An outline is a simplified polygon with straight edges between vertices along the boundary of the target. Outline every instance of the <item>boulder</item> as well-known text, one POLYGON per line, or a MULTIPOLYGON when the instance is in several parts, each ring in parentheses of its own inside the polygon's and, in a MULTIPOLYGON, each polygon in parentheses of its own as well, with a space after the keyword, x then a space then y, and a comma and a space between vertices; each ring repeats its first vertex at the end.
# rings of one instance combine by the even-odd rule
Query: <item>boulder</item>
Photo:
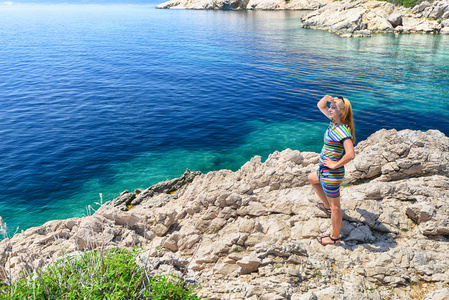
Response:
POLYGON ((423 14, 424 17, 433 19, 435 20, 441 17, 449 7, 449 3, 441 2, 435 2, 434 4, 428 12, 423 14))
POLYGON ((389 16, 388 17, 387 19, 394 28, 402 25, 402 14, 400 13, 394 13, 389 16))
POLYGON ((125 211, 127 208, 135 198, 136 197, 134 193, 130 193, 127 189, 126 191, 122 192, 119 197, 115 198, 111 203, 112 206, 122 206, 125 211))
POLYGON ((254 255, 248 255, 250 256, 246 256, 240 260, 235 263, 241 268, 240 274, 248 274, 257 271, 257 270, 261 263, 261 260, 254 255))
POLYGON ((449 234, 449 215, 448 211, 449 205, 443 202, 435 201, 432 203, 419 203, 411 205, 407 207, 406 212, 407 216, 415 222, 419 227, 422 233, 426 235, 439 235, 437 234, 445 235, 449 234))
POLYGON ((424 299, 425 300, 440 300, 449 299, 449 288, 444 288, 428 294, 424 299))
POLYGON ((421 3, 412 8, 412 12, 413 14, 417 14, 422 12, 427 8, 431 6, 431 4, 427 1, 425 1, 421 3))
POLYGON ((393 27, 391 23, 384 17, 373 12, 369 12, 365 14, 364 14, 363 18, 364 28, 373 32, 385 32, 389 31, 391 32, 393 31, 393 27))

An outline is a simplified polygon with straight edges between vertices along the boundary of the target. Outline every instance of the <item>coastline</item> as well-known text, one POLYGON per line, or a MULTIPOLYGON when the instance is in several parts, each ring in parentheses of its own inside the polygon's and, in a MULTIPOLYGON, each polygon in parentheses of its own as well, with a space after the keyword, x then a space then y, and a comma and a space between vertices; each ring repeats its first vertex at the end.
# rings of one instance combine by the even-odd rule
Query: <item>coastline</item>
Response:
POLYGON ((206 174, 187 172, 183 177, 164 182, 134 193, 124 192, 110 204, 101 206, 92 216, 51 221, 0 242, 0 257, 3 267, 2 280, 18 280, 20 271, 41 268, 62 255, 77 255, 89 250, 103 247, 132 248, 141 247, 141 258, 147 261, 152 274, 174 273, 203 286, 200 296, 210 299, 244 298, 248 299, 271 298, 309 299, 330 296, 341 299, 350 295, 354 298, 364 299, 391 298, 395 295, 410 296, 423 295, 429 300, 436 295, 449 295, 449 274, 444 262, 449 259, 449 138, 439 131, 380 130, 355 146, 356 159, 348 164, 342 191, 343 224, 342 229, 343 245, 335 247, 319 245, 314 237, 326 234, 331 221, 313 206, 317 199, 307 180, 307 175, 316 169, 318 154, 287 149, 281 152, 273 152, 263 164, 260 157, 254 157, 235 172, 224 170, 210 172, 206 174))
POLYGON ((340 1, 318 0, 303 0, 295 1, 275 0, 271 1, 263 0, 252 0, 248 1, 232 0, 220 1, 198 0, 189 1, 185 0, 170 0, 156 6, 157 9, 173 9, 214 10, 303 10, 311 12, 303 17, 301 27, 313 29, 326 30, 344 37, 369 37, 373 33, 416 33, 449 34, 449 1, 447 0, 429 2, 425 1, 411 8, 407 8, 387 2, 367 0, 359 0, 355 1, 349 0, 340 1))

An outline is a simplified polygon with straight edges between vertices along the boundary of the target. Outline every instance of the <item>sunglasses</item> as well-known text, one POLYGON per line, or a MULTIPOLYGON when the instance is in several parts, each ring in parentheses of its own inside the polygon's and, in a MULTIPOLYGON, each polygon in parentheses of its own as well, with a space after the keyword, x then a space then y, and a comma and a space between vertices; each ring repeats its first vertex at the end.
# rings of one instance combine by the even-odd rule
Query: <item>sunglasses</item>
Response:
POLYGON ((339 96, 335 97, 343 101, 343 102, 345 105, 345 101, 343 97, 341 96, 339 96))

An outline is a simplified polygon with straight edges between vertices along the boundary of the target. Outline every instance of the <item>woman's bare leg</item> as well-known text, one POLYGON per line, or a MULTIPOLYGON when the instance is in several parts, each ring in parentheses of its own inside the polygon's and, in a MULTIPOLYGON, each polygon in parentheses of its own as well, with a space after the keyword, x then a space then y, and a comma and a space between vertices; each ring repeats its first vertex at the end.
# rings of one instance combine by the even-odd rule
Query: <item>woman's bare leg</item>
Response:
POLYGON ((309 173, 308 179, 314 189, 316 193, 324 204, 325 208, 330 208, 330 204, 319 181, 318 177, 316 173, 311 173, 310 175, 309 173))
MULTIPOLYGON (((331 215, 332 231, 331 238, 336 239, 340 238, 340 234, 342 222, 342 215, 340 203, 340 197, 334 198, 328 197, 328 200, 330 204, 331 210, 331 215)), ((326 237, 322 239, 322 244, 326 244, 333 243, 331 239, 326 237)))

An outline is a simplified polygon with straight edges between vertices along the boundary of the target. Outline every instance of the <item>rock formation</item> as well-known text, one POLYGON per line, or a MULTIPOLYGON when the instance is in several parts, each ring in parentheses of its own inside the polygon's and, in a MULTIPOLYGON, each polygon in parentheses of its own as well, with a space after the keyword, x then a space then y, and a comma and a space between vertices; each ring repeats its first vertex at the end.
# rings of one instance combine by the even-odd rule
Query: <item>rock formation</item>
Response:
POLYGON ((449 34, 449 0, 434 1, 432 4, 426 1, 417 5, 411 10, 403 7, 399 7, 387 2, 367 0, 346 0, 340 1, 320 0, 215 0, 170 0, 155 7, 160 9, 177 8, 215 10, 292 10, 314 10, 302 18, 302 27, 316 29, 327 30, 345 37, 356 36, 369 36, 373 33, 383 32, 412 33, 434 33, 449 34))
POLYGON ((201 172, 191 172, 188 168, 185 173, 181 177, 159 183, 148 188, 143 191, 139 189, 131 193, 127 190, 121 193, 119 197, 114 200, 109 204, 120 209, 126 211, 135 206, 144 203, 149 207, 160 207, 164 205, 172 199, 177 198, 177 196, 185 186, 192 182, 195 177, 201 174, 201 172))
POLYGON ((344 36, 369 36, 374 32, 423 33, 449 33, 448 23, 449 15, 449 2, 447 1, 424 2, 416 6, 410 11, 402 7, 397 7, 388 2, 361 0, 354 1, 350 0, 346 0, 331 3, 317 10, 302 18, 302 27, 307 28, 326 30, 344 36))
MULTIPOLYGON (((380 130, 355 146, 356 158, 346 167, 347 173, 342 189, 342 206, 343 212, 342 245, 321 246, 315 238, 330 232, 330 219, 313 205, 319 201, 307 181, 308 174, 316 170, 319 154, 288 149, 281 152, 273 152, 263 164, 260 157, 255 157, 235 172, 224 170, 195 175, 191 183, 178 179, 161 184, 163 189, 150 188, 137 194, 126 192, 126 199, 137 198, 145 193, 148 197, 126 209, 104 204, 92 216, 47 222, 39 227, 32 228, 0 242, 1 278, 7 282, 17 280, 21 271, 32 270, 44 266, 62 255, 73 255, 99 247, 141 247, 140 258, 153 274, 174 273, 200 285, 199 295, 208 299, 446 299, 449 295, 449 138, 439 131, 380 130), (169 186, 177 184, 181 191, 167 200, 162 200, 175 190, 169 186)), ((188 171, 183 179, 193 175, 188 171)))
POLYGON ((175 8, 181 8, 203 10, 244 10, 248 9, 253 10, 253 9, 268 10, 315 10, 333 1, 331 0, 254 0, 219 0, 215 1, 207 0, 170 0, 156 6, 156 8, 162 9, 175 8))

